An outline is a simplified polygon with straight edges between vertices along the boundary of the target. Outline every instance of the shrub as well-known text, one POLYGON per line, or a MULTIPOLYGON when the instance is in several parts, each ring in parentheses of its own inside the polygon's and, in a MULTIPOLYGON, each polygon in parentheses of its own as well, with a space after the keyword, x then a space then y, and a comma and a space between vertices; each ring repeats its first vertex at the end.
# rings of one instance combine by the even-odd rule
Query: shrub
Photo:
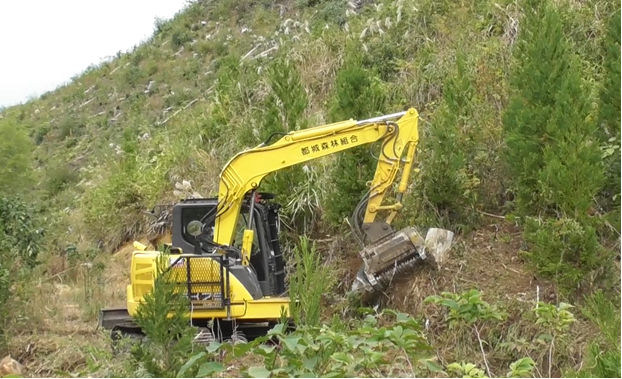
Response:
POLYGON ((289 287, 289 296, 291 300, 290 311, 296 325, 319 326, 320 320, 323 295, 329 293, 336 279, 330 267, 322 263, 322 257, 316 250, 315 243, 311 244, 309 240, 305 237, 300 237, 300 243, 294 248, 292 260, 294 265, 294 270, 288 274, 289 287))
POLYGON ((23 274, 27 274, 38 263, 38 258, 43 242, 44 230, 38 227, 38 220, 35 216, 33 207, 17 199, 0 196, 0 353, 3 349, 5 334, 5 328, 8 324, 8 317, 14 306, 7 306, 14 294, 14 284, 21 280, 23 274))
POLYGON ((554 278, 565 290, 573 290, 582 282, 586 274, 598 275, 601 268, 609 265, 605 250, 599 243, 595 228, 589 225, 570 218, 538 220, 534 218, 527 218, 525 225, 524 238, 530 246, 530 251, 525 254, 542 274, 550 278, 554 278))
POLYGON ((594 226, 599 220, 592 218, 595 197, 605 182, 604 169, 597 139, 597 126, 590 115, 590 104, 577 62, 564 35, 559 14, 548 2, 539 2, 527 9, 520 40, 517 47, 517 66, 511 80, 514 90, 505 113, 503 123, 507 146, 505 158, 516 185, 516 207, 521 216, 539 215, 545 220, 526 219, 525 238, 533 246, 528 256, 543 275, 555 277, 565 289, 570 290, 580 284, 588 273, 592 275, 603 265, 603 250, 599 243, 594 226))
POLYGON ((152 291, 144 296, 144 302, 138 307, 135 319, 137 324, 149 340, 134 347, 132 351, 132 356, 135 361, 136 366, 141 367, 154 377, 174 377, 192 354, 195 328, 190 326, 188 314, 188 298, 175 291, 175 284, 169 281, 171 271, 165 271, 169 264, 169 258, 168 254, 162 254, 156 262, 157 274, 152 291))
POLYGON ((31 159, 32 144, 24 127, 9 119, 0 119, 0 194, 13 195, 19 194, 23 192, 25 188, 33 183, 31 159))

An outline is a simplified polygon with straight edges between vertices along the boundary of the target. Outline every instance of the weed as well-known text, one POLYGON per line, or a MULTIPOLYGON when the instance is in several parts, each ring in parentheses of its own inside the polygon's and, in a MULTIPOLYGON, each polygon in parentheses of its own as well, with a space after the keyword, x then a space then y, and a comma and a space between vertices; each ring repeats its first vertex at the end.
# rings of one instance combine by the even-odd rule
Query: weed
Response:
POLYGON ((320 255, 316 250, 315 244, 305 237, 300 237, 299 243, 293 250, 293 255, 291 260, 294 266, 288 277, 289 296, 291 301, 290 311, 296 324, 317 327, 320 323, 320 319, 323 296, 329 293, 336 279, 332 270, 323 263, 320 255))

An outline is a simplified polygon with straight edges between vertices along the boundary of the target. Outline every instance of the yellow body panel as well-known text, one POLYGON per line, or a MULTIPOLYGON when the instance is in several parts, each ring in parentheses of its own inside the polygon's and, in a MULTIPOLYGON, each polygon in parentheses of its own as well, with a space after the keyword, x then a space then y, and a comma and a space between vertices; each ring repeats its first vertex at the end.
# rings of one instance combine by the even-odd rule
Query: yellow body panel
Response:
MULTIPOLYGON (((281 315, 282 308, 284 308, 286 315, 289 316, 289 298, 266 298, 258 300, 254 300, 248 291, 235 276, 229 274, 229 297, 231 301, 230 314, 225 307, 218 309, 195 309, 190 316, 194 319, 226 318, 228 317, 240 319, 278 319, 281 315)), ((134 316, 140 303, 145 295, 151 292, 157 273, 157 260, 162 254, 157 251, 141 251, 133 252, 131 260, 131 284, 127 286, 126 292, 127 296, 127 308, 130 315, 134 316)), ((199 273, 193 274, 193 280, 214 281, 220 280, 220 266, 218 261, 205 257, 191 259, 191 270, 199 273)), ((179 267, 171 267, 171 277, 182 283, 186 281, 186 269, 184 265, 179 267)), ((193 285, 196 290, 208 292, 219 291, 220 285, 204 284, 200 285, 193 285)), ((181 255, 169 255, 171 266, 181 255)))

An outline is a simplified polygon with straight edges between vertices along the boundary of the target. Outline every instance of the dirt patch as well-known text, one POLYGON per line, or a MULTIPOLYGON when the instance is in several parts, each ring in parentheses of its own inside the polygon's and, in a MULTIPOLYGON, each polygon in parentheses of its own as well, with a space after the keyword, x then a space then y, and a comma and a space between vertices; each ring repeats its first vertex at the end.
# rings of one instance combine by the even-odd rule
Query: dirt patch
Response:
POLYGON ((383 297, 388 306, 413 314, 418 312, 426 297, 443 292, 460 292, 475 289, 480 290, 487 301, 515 300, 522 302, 534 302, 538 299, 548 301, 557 301, 557 292, 555 286, 549 282, 536 277, 520 258, 519 253, 522 242, 520 234, 512 225, 493 225, 465 237, 457 238, 447 261, 437 270, 428 265, 422 265, 394 280, 383 297))

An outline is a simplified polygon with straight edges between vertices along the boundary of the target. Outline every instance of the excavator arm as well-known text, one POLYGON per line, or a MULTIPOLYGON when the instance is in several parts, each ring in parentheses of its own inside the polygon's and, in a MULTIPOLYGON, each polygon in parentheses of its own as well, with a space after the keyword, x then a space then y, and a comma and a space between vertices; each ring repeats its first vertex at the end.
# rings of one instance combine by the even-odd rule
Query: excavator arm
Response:
MULTIPOLYGON (((215 222, 214 241, 221 245, 231 245, 244 197, 250 191, 256 191, 264 177, 273 172, 295 165, 382 140, 382 146, 375 174, 370 186, 363 226, 370 237, 378 236, 370 226, 374 221, 378 211, 389 209, 390 213, 386 223, 390 223, 402 206, 401 199, 407 187, 418 139, 418 113, 414 108, 407 111, 362 121, 349 120, 303 130, 290 132, 271 145, 261 145, 238 154, 229 161, 220 173, 219 200, 215 222), (389 205, 382 205, 386 192, 395 181, 402 161, 404 165, 397 193, 397 203, 389 205), (390 120, 400 117, 396 122, 390 120)), ((250 253, 249 247, 253 237, 251 225, 244 232, 242 252, 244 264, 248 264, 250 253)))

